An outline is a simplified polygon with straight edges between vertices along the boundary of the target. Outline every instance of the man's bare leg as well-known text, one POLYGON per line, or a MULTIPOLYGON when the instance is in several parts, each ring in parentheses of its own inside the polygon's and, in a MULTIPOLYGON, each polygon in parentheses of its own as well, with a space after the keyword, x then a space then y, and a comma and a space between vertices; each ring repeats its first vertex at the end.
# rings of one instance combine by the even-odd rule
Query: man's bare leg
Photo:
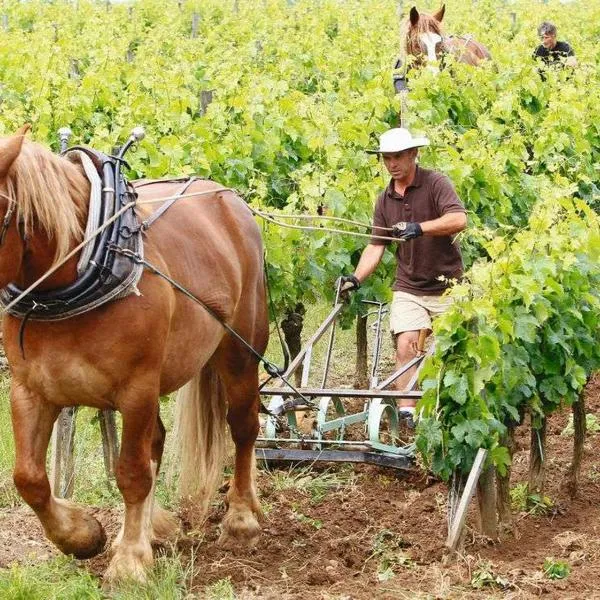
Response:
MULTIPOLYGON (((418 351, 417 346, 419 338, 419 330, 399 333, 396 337, 396 370, 406 364, 417 356, 418 351)), ((404 391, 416 370, 416 366, 413 366, 396 380, 395 386, 398 391, 404 391)), ((400 410, 409 407, 414 409, 416 402, 412 399, 408 399, 402 398, 399 402, 400 410)))
MULTIPOLYGON (((429 330, 425 329, 403 332, 397 335, 396 340, 396 371, 424 351, 424 346, 429 330)), ((401 398, 399 401, 399 413, 409 413, 412 422, 410 427, 413 427, 415 410, 416 404, 416 400, 411 398, 401 398)), ((414 365, 396 380, 396 389, 399 391, 406 391, 409 383, 417 369, 417 365, 414 365)))

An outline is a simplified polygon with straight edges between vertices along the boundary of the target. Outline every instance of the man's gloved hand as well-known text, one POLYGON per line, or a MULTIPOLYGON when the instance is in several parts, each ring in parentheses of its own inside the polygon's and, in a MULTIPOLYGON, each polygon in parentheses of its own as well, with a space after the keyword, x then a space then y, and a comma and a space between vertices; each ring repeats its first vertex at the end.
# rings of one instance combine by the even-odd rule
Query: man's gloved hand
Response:
POLYGON ((405 241, 419 237, 423 235, 422 229, 420 224, 415 222, 399 222, 392 226, 392 236, 401 240, 405 241))
POLYGON ((335 283, 336 294, 339 288, 340 296, 346 298, 349 292, 356 290, 360 287, 360 282, 357 277, 353 274, 349 275, 345 275, 338 278, 335 283))

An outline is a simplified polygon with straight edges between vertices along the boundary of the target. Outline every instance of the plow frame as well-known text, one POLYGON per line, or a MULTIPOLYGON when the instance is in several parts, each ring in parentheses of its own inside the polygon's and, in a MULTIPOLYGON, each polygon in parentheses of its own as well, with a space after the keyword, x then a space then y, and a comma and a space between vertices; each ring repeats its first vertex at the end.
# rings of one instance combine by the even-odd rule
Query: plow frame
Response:
MULTIPOLYGON (((414 389, 423 360, 434 351, 433 343, 427 351, 420 350, 417 356, 396 370, 380 383, 379 372, 383 334, 383 319, 388 310, 384 303, 362 300, 373 307, 364 318, 375 316, 375 322, 370 326, 374 331, 369 389, 337 388, 327 387, 335 336, 337 318, 345 303, 338 302, 287 368, 283 376, 287 382, 301 369, 300 386, 295 388, 285 384, 282 378, 276 385, 261 387, 260 394, 269 399, 267 404, 270 414, 264 420, 256 445, 256 458, 266 461, 313 462, 362 462, 400 469, 409 469, 414 461, 414 443, 398 445, 381 440, 382 422, 387 422, 389 436, 394 440, 400 439, 397 400, 404 398, 417 399, 422 398, 422 392, 414 389), (309 387, 314 346, 329 332, 320 387, 309 387), (298 427, 297 412, 314 411, 313 427, 310 433, 300 431, 298 427), (405 390, 399 391, 387 388, 415 365, 417 368, 405 390), (364 428, 365 440, 344 440, 347 427, 361 422, 364 428), (343 399, 363 399, 363 409, 349 414, 343 399), (280 437, 280 430, 286 430, 289 437, 280 437)), ((423 329, 418 343, 421 350, 426 336, 423 329)))

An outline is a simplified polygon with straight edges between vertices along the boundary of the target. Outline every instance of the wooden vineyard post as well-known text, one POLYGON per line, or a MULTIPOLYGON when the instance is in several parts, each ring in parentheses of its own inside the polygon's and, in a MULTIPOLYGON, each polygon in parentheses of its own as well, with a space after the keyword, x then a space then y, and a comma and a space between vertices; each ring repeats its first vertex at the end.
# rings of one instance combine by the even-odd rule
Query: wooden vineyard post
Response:
POLYGON ((449 506, 450 516, 449 530, 446 545, 449 548, 455 551, 459 545, 463 528, 465 523, 468 507, 477 485, 487 453, 487 449, 479 449, 473 464, 456 510, 449 506))
POLYGON ((79 61, 76 59, 72 58, 70 61, 70 66, 69 77, 72 79, 76 79, 80 78, 79 61))
POLYGON ((53 494, 57 497, 62 498, 70 498, 73 492, 74 478, 74 441, 76 422, 76 407, 68 407, 62 409, 55 423, 52 436, 51 465, 51 473, 50 477, 53 494))
POLYGON ((482 470, 478 483, 477 491, 479 508, 481 533, 485 536, 493 540, 497 539, 498 535, 497 504, 496 476, 496 470, 494 466, 490 466, 482 470))
MULTIPOLYGON (((54 495, 59 498, 68 498, 72 497, 74 487, 75 473, 74 446, 76 423, 76 415, 77 407, 69 407, 62 410, 54 426, 51 443, 50 478, 51 487, 54 495)), ((99 411, 99 420, 102 438, 104 463, 108 480, 114 478, 116 464, 119 453, 119 443, 116 423, 115 412, 111 410, 99 411)))
POLYGON ((102 439, 105 468, 108 479, 113 479, 115 475, 116 464, 119 456, 119 443, 115 411, 111 410, 103 410, 99 412, 99 417, 102 439))
POLYGON ((213 99, 214 90, 202 90, 200 94, 200 115, 204 115, 206 113, 208 106, 212 103, 213 99))
POLYGON ((542 493, 545 486, 545 463, 546 433, 546 426, 547 422, 545 417, 542 417, 540 426, 537 430, 534 426, 532 418, 530 448, 529 471, 529 486, 528 484, 529 493, 542 493))
POLYGON ((191 36, 193 39, 197 38, 198 33, 198 29, 200 17, 199 13, 195 12, 192 15, 191 36))
POLYGON ((125 59, 127 63, 131 63, 134 61, 135 55, 135 51, 132 45, 133 44, 130 44, 127 49, 125 59))
POLYGON ((569 469, 567 485, 570 496, 574 498, 577 494, 581 461, 583 456, 584 444, 586 432, 586 415, 584 397, 584 391, 582 390, 578 400, 573 403, 572 407, 574 434, 573 447, 573 458, 569 469))

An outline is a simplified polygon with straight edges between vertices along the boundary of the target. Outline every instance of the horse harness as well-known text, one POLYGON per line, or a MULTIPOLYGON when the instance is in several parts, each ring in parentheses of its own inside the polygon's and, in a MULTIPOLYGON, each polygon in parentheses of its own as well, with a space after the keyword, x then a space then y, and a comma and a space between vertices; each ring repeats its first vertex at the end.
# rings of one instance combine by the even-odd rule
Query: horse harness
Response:
MULTIPOLYGON (((7 307, 12 301, 24 295, 6 311, 22 321, 19 334, 20 347, 24 359, 24 331, 28 320, 53 321, 63 320, 92 310, 113 300, 139 293, 137 286, 143 272, 147 269, 165 280, 175 289, 202 307, 214 318, 262 364, 269 375, 269 379, 280 377, 297 395, 298 400, 287 400, 276 413, 270 411, 260 404, 260 410, 276 418, 296 402, 312 406, 312 401, 304 397, 284 375, 284 370, 269 361, 197 296, 145 259, 143 251, 143 233, 175 203, 198 178, 194 176, 172 179, 142 182, 135 186, 128 182, 122 173, 122 164, 126 164, 123 158, 107 155, 84 146, 76 146, 63 153, 82 152, 91 159, 101 178, 102 193, 99 220, 101 226, 112 218, 114 222, 92 238, 93 247, 88 266, 73 283, 61 288, 39 292, 33 292, 23 295, 23 290, 12 283, 0 291, 0 306, 7 307), (134 207, 138 196, 137 189, 148 185, 178 182, 183 184, 179 191, 167 200, 147 218, 140 222, 134 207)), ((0 229, 0 246, 4 240, 10 224, 16 210, 16 200, 9 197, 9 205, 0 229)), ((224 191, 229 188, 199 192, 199 195, 224 191)), ((24 232, 19 224, 22 239, 26 242, 24 232)), ((97 223, 87 223, 93 228, 97 223)))
MULTIPOLYGON (((87 266, 72 284, 57 289, 31 292, 8 309, 8 313, 26 321, 30 319, 46 321, 62 320, 81 314, 117 298, 133 293, 144 269, 134 266, 111 250, 114 243, 143 254, 141 231, 133 205, 129 210, 122 213, 116 220, 91 242, 93 246, 87 266)), ((91 159, 101 178, 101 197, 98 223, 92 225, 102 224, 113 216, 137 195, 133 187, 127 183, 121 172, 122 161, 85 147, 73 147, 68 152, 82 152, 91 159)), ((5 306, 22 294, 22 290, 12 282, 3 289, 0 295, 0 303, 5 306)), ((14 211, 14 205, 7 211, 0 237, 4 234, 14 211)))

